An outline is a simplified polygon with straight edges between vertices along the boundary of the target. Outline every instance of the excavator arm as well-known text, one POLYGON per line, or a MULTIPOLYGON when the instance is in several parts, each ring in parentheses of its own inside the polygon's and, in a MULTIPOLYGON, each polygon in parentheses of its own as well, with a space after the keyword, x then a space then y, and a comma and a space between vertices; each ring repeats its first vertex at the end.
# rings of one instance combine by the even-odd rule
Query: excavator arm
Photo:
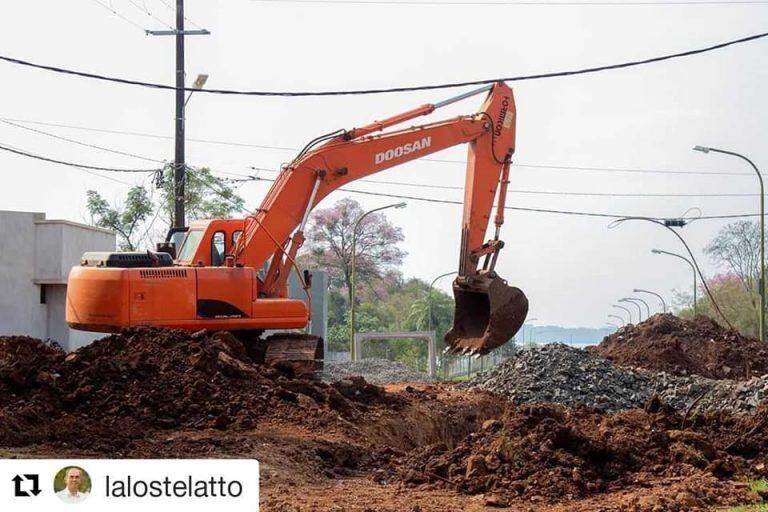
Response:
POLYGON ((290 164, 283 169, 258 210, 246 219, 244 232, 235 249, 235 264, 259 268, 268 259, 270 266, 260 290, 264 297, 285 297, 287 276, 304 239, 303 233, 310 211, 331 192, 351 182, 465 142, 469 144, 458 276, 454 283, 456 311, 453 329, 446 336, 448 348, 454 352, 482 354, 508 341, 521 326, 527 313, 527 299, 519 289, 507 286, 495 273, 495 265, 503 242, 498 239, 502 223, 511 156, 514 152, 516 112, 512 90, 502 82, 437 104, 430 104, 366 126, 330 135, 316 146, 307 148, 290 164), (432 112, 441 107, 472 95, 487 91, 488 96, 477 114, 379 134, 382 130, 432 112), (495 237, 487 242, 485 238, 497 192, 498 196, 495 237))

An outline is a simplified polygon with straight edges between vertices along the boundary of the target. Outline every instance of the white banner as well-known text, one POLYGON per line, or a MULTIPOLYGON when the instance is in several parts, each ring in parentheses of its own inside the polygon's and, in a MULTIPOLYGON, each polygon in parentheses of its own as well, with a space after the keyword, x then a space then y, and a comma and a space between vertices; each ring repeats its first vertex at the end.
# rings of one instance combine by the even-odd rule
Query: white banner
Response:
POLYGON ((0 459, 0 504, 3 511, 14 512, 29 512, 65 510, 71 511, 144 512, 210 512, 214 510, 225 510, 229 512, 259 512, 259 462, 249 459, 0 459))

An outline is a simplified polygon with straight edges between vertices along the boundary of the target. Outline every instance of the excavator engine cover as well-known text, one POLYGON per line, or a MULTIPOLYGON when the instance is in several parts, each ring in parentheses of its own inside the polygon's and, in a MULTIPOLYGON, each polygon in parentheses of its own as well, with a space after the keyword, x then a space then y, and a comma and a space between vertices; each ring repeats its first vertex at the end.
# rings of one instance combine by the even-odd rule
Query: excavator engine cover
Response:
POLYGON ((458 279, 454 282, 455 311, 453 328, 446 334, 445 339, 449 351, 458 354, 485 354, 509 341, 524 323, 528 310, 528 301, 524 293, 518 288, 510 286, 499 276, 475 276, 470 284, 460 283, 458 279))

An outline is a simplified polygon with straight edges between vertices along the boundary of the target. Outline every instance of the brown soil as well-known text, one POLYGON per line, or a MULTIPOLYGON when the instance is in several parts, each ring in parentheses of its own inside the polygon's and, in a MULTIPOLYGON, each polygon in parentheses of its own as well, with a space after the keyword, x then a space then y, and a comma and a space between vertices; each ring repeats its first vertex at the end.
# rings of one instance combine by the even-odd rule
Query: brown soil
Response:
POLYGON ((227 333, 206 334, 144 328, 128 330, 102 339, 69 355, 28 338, 0 337, 0 446, 21 446, 40 442, 95 448, 116 452, 131 449, 131 443, 153 430, 214 428, 239 431, 253 428, 259 420, 281 418, 300 421, 320 429, 339 420, 353 420, 374 403, 396 408, 399 400, 360 379, 330 385, 292 377, 274 369, 252 363, 243 344, 227 333))
POLYGON ((607 337, 596 347, 590 349, 620 365, 662 371, 678 375, 695 374, 714 379, 747 380, 752 377, 768 374, 768 346, 755 339, 742 336, 735 331, 724 328, 708 317, 699 316, 692 320, 681 319, 670 314, 658 314, 639 324, 627 326, 607 337))
POLYGON ((706 510, 713 507, 756 501, 741 480, 768 476, 768 411, 741 417, 727 415, 690 417, 681 429, 682 417, 652 404, 649 410, 610 414, 585 409, 569 410, 554 406, 515 407, 487 393, 457 391, 442 385, 388 386, 385 390, 358 380, 330 385, 298 378, 250 362, 247 348, 231 336, 139 329, 108 337, 69 356, 29 338, 0 338, 0 457, 254 457, 262 462, 262 511, 403 511, 418 512, 494 510, 507 505, 509 510, 585 511, 590 510, 706 510))
MULTIPOLYGON (((608 415, 589 409, 568 410, 556 405, 538 405, 520 408, 508 407, 498 420, 488 420, 481 428, 452 449, 440 444, 426 446, 405 456, 399 471, 404 482, 416 485, 425 483, 452 488, 467 494, 495 494, 501 501, 509 503, 521 498, 545 502, 568 500, 631 488, 650 478, 696 478, 700 475, 726 479, 738 474, 765 474, 768 460, 768 408, 751 417, 711 416, 698 417, 696 427, 681 429, 682 417, 671 411, 649 412, 638 410, 608 415)), ((694 494, 690 497, 690 508, 717 505, 717 497, 694 494)))

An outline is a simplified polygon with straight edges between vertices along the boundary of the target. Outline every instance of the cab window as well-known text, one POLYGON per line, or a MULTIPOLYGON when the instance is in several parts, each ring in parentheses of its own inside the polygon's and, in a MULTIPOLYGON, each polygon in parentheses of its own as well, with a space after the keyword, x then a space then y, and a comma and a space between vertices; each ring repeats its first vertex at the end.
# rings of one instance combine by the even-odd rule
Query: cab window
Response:
POLYGON ((196 252, 203 235, 203 230, 190 230, 184 240, 179 252, 178 260, 183 261, 187 261, 191 260, 196 252))
POLYGON ((225 232, 219 231, 214 233, 211 244, 211 266, 220 266, 224 263, 225 245, 225 232))

